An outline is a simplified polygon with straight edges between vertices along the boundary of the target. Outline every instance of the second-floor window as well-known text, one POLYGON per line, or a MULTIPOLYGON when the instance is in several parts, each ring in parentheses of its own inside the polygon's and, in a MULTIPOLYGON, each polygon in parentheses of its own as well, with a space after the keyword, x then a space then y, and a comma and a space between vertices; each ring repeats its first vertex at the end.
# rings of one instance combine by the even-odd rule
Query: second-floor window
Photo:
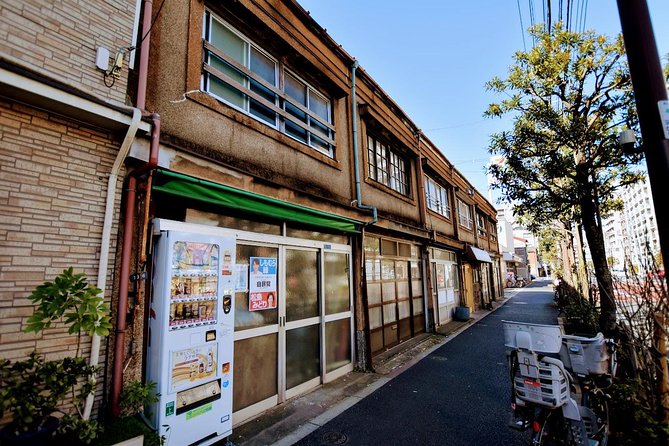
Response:
POLYGON ((427 206, 430 209, 450 219, 450 208, 448 198, 448 192, 446 188, 437 183, 432 179, 426 176, 425 179, 425 190, 427 206))
POLYGON ((205 16, 204 31, 204 65, 202 83, 202 89, 228 104, 296 139, 332 157, 334 150, 334 130, 330 100, 255 44, 208 11, 205 16))
POLYGON ((458 220, 460 225, 466 228, 471 229, 473 228, 473 222, 471 210, 471 207, 460 199, 457 200, 458 208, 458 220))
POLYGON ((368 174, 370 178, 389 187, 399 193, 406 196, 410 194, 408 178, 409 178, 407 163, 401 155, 392 149, 386 144, 382 143, 369 135, 368 140, 368 174))
POLYGON ((477 230, 479 237, 481 237, 485 238, 487 235, 487 228, 486 221, 483 215, 477 213, 477 230))

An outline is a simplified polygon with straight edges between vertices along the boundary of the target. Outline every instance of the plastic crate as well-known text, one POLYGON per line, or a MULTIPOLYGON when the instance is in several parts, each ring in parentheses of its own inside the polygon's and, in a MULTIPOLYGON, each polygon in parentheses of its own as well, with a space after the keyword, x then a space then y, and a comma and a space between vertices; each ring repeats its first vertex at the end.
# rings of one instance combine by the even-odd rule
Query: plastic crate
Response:
POLYGON ((563 344, 560 353, 560 358, 563 362, 566 368, 581 376, 590 375, 604 375, 610 373, 610 355, 605 340, 601 332, 594 337, 590 338, 586 337, 565 335, 563 338, 563 344))
POLYGON ((562 372, 559 367, 554 364, 548 364, 539 360, 536 364, 536 369, 533 373, 525 374, 520 370, 522 366, 517 369, 513 381, 513 388, 515 397, 523 402, 551 408, 556 408, 561 406, 567 402, 569 398, 569 388, 567 379, 562 372))

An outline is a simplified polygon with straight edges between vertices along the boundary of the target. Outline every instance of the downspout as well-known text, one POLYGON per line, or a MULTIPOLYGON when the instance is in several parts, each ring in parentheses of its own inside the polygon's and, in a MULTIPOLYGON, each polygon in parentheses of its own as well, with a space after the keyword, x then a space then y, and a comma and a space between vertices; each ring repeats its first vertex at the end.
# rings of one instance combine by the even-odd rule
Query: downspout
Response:
MULTIPOLYGON (((425 328, 428 333, 438 325, 438 318, 436 309, 438 306, 436 299, 435 293, 433 293, 433 281, 431 264, 429 252, 429 240, 425 245, 421 257, 423 264, 424 271, 426 271, 424 285, 423 295, 429 295, 430 299, 425 299, 424 312, 432 317, 427 317, 425 323, 425 328)), ((431 241, 436 241, 436 229, 427 227, 427 210, 425 186, 425 175, 423 169, 423 162, 424 158, 421 152, 421 132, 418 128, 416 132, 417 140, 418 161, 416 170, 417 174, 418 202, 420 221, 422 228, 429 231, 431 241)))
MULTIPOLYGON (((112 167, 108 181, 105 210, 101 243, 101 248, 98 269, 97 283, 96 286, 104 293, 106 286, 107 271, 109 258, 112 222, 116 196, 115 191, 119 172, 134 140, 141 118, 141 112, 136 107, 133 111, 133 118, 112 167)), ((100 335, 94 334, 91 340, 91 351, 89 361, 89 365, 94 366, 98 366, 101 340, 100 335)), ((94 394, 89 394, 86 399, 83 414, 85 420, 89 419, 92 409, 94 401, 94 394)), ((96 376, 93 374, 92 380, 96 381, 96 376)))
POLYGON ((369 205, 363 205, 362 200, 361 185, 359 167, 360 163, 359 158, 358 135, 357 110, 356 83, 356 71, 359 64, 357 60, 355 60, 351 68, 351 75, 352 79, 351 88, 351 105, 352 127, 353 146, 354 158, 355 185, 356 191, 356 207, 360 209, 372 210, 373 217, 370 222, 365 223, 365 227, 376 223, 378 220, 377 208, 369 205))
MULTIPOLYGON (((358 61, 354 60, 351 70, 351 111, 352 143, 354 158, 354 172, 356 196, 356 207, 360 209, 372 210, 372 220, 364 224, 362 230, 360 238, 360 257, 361 263, 359 271, 360 271, 361 282, 364 275, 364 249, 362 249, 364 241, 364 229, 368 226, 375 224, 378 220, 377 208, 372 206, 362 204, 362 194, 361 190, 358 136, 357 102, 356 89, 356 71, 359 65, 358 61)), ((361 360, 363 369, 371 368, 371 350, 368 342, 365 341, 365 333, 369 333, 369 326, 368 322, 363 322, 364 329, 361 332, 356 325, 356 346, 359 351, 365 351, 364 357, 361 360)), ((362 282, 360 288, 362 295, 363 309, 367 307, 366 300, 366 290, 362 282)))
POLYGON ((473 214, 472 215, 473 221, 474 235, 475 245, 477 248, 481 248, 481 245, 479 235, 478 209, 478 207, 475 202, 474 204, 473 202, 472 207, 473 214))
POLYGON ((455 186, 449 189, 449 195, 451 199, 452 205, 452 219, 454 234, 454 238, 460 242, 459 217, 459 209, 456 192, 457 187, 455 186))
MULTIPOLYGON (((112 372, 111 393, 110 399, 112 416, 116 418, 120 416, 120 398, 123 381, 123 365, 125 358, 125 338, 132 245, 132 236, 134 227, 137 185, 139 176, 156 168, 158 164, 159 143, 160 135, 160 115, 151 113, 150 117, 153 122, 151 136, 149 160, 146 164, 130 173, 128 177, 127 187, 124 191, 125 197, 125 208, 123 226, 123 237, 121 251, 121 259, 119 293, 112 372)), ((141 48, 138 75, 137 108, 144 111, 146 97, 150 40, 150 32, 152 24, 152 0, 144 0, 142 30, 140 34, 141 48)), ((150 198, 147 191, 146 207, 150 198)))
POLYGON ((422 155, 420 146, 421 144, 421 131, 418 129, 416 133, 417 137, 418 159, 418 163, 416 171, 417 172, 418 202, 419 208, 420 222, 423 228, 427 230, 427 210, 425 188, 425 177, 423 169, 423 160, 425 159, 422 155))
MULTIPOLYGON (((124 191, 125 197, 125 205, 121 254, 119 294, 116 325, 111 388, 111 407, 113 417, 120 416, 120 398, 123 381, 123 366, 125 358, 125 338, 128 301, 133 229, 135 225, 135 213, 138 177, 145 173, 150 172, 157 167, 158 162, 160 127, 160 116, 152 113, 153 126, 152 128, 149 159, 147 163, 129 174, 127 185, 124 191)), ((150 197, 147 191, 147 199, 150 197)))

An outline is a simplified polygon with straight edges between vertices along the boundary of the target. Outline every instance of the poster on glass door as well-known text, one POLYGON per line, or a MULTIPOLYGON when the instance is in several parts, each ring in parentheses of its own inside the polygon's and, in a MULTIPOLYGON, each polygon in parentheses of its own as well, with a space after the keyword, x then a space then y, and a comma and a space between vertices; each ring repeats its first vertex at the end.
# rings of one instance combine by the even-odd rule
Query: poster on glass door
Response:
POLYGON ((250 266, 249 271, 249 311, 255 311, 273 309, 277 307, 277 295, 276 291, 277 275, 277 259, 266 257, 250 257, 249 262, 250 266))

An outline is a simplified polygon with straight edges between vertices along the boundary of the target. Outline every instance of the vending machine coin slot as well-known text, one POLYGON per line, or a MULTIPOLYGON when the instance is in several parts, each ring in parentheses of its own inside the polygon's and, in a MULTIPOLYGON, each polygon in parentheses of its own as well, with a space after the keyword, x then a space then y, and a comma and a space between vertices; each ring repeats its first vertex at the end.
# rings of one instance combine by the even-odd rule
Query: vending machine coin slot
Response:
POLYGON ((224 314, 226 314, 230 313, 232 306, 232 296, 227 294, 223 296, 223 310, 224 314))

